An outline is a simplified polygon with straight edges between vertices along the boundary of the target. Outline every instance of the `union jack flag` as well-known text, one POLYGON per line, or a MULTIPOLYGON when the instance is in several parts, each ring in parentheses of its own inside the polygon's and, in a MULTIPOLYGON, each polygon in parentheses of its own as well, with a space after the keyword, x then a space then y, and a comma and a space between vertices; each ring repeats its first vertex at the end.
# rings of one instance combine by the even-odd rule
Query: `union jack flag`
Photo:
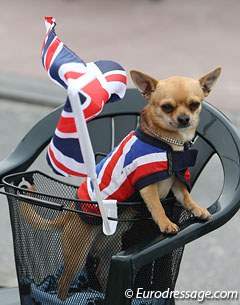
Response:
MULTIPOLYGON (((66 89, 73 83, 77 81, 79 98, 86 122, 91 120, 101 112, 106 103, 118 101, 124 97, 126 89, 126 72, 118 63, 107 60, 102 60, 94 62, 86 63, 73 52, 56 36, 55 31, 56 24, 54 17, 45 17, 46 31, 46 37, 43 43, 42 52, 42 62, 51 80, 66 89)), ((58 174, 66 176, 88 176, 86 166, 85 166, 79 141, 79 136, 77 131, 73 111, 68 97, 67 99, 54 135, 48 148, 47 157, 47 161, 54 171, 58 174)))

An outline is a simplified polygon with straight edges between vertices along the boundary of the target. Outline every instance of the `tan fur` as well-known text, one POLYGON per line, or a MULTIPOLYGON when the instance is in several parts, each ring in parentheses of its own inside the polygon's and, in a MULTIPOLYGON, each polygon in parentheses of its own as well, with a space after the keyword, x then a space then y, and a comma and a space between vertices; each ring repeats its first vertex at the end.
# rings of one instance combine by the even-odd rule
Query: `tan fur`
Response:
MULTIPOLYGON (((217 68, 197 80, 185 77, 173 77, 163 80, 158 81, 152 77, 144 73, 138 71, 132 70, 131 75, 135 84, 149 102, 142 112, 142 116, 143 122, 141 128, 147 133, 154 136, 147 127, 149 127, 161 135, 174 138, 185 142, 193 139, 199 122, 199 115, 202 107, 201 105, 204 98, 208 95, 220 74, 222 68, 217 68), (179 127, 179 118, 183 115, 189 116, 189 124, 185 127, 179 127), (164 111, 163 105, 168 105, 172 107, 172 111, 168 112, 164 111), (200 105, 195 109, 191 109, 191 104, 196 102, 200 105)), ((167 218, 159 198, 163 198, 172 190, 178 201, 183 205, 185 209, 191 212, 198 218, 207 220, 211 217, 210 213, 205 209, 200 208, 192 199, 185 185, 174 177, 168 179, 148 186, 139 191, 153 217, 162 232, 173 234, 177 233, 179 229, 177 225, 173 223, 167 218)), ((183 147, 171 144, 173 150, 183 150, 183 147)))
POLYGON ((61 245, 63 253, 64 260, 63 264, 64 268, 58 284, 58 298, 61 300, 65 300, 67 296, 71 283, 77 272, 83 267, 85 263, 84 258, 88 252, 91 246, 94 237, 99 227, 97 226, 87 224, 83 221, 82 221, 77 213, 69 212, 65 213, 50 220, 42 217, 38 214, 32 205, 23 202, 21 205, 21 212, 25 219, 29 224, 37 229, 46 229, 50 228, 61 229, 61 245))
MULTIPOLYGON (((173 137, 180 140, 188 141, 193 138, 199 122, 199 114, 201 110, 201 104, 203 100, 208 94, 219 76, 221 69, 217 68, 197 80, 184 77, 174 77, 159 81, 144 73, 132 70, 131 75, 134 82, 145 98, 149 101, 148 105, 144 108, 141 114, 144 123, 141 127, 145 132, 149 134, 146 126, 150 127, 162 135, 173 137), (179 128, 178 120, 181 115, 189 115, 189 125, 183 128, 179 128), (171 106, 175 109, 169 113, 163 111, 162 106, 167 104, 171 106), (193 111, 189 107, 194 102, 199 102, 199 107, 193 111)), ((61 240, 64 258, 64 269, 58 285, 58 298, 62 300, 66 299, 71 282, 77 272, 85 263, 84 258, 90 247, 93 239, 99 227, 89 225, 82 221, 76 213, 69 212, 62 215, 51 220, 47 220, 38 215, 33 207, 30 204, 22 203, 22 213, 30 225, 40 229, 50 227, 57 228, 62 230, 62 235, 61 240), (89 232, 84 234, 81 232, 89 232)), ((208 211, 199 207, 192 199, 185 185, 179 181, 174 176, 170 178, 150 185, 143 188, 140 193, 152 216, 162 232, 172 234, 177 233, 179 229, 177 225, 170 221, 166 215, 160 199, 166 197, 171 189, 176 197, 187 210, 191 212, 197 217, 208 220, 211 216, 208 211)), ((173 150, 180 150, 184 148, 172 144, 173 150)))

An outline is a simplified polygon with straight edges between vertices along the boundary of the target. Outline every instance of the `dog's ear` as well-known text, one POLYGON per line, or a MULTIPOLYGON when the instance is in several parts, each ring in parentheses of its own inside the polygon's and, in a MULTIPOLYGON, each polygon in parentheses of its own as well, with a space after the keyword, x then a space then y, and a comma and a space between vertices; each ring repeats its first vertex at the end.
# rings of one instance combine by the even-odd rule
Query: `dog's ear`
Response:
POLYGON ((200 83, 200 85, 203 91, 205 97, 207 97, 211 90, 214 85, 219 77, 221 72, 221 67, 217 67, 217 68, 203 76, 198 79, 200 83))
POLYGON ((155 91, 158 81, 152 77, 146 74, 135 70, 131 70, 130 73, 132 79, 135 85, 139 90, 142 94, 144 98, 149 99, 151 95, 152 92, 155 91))

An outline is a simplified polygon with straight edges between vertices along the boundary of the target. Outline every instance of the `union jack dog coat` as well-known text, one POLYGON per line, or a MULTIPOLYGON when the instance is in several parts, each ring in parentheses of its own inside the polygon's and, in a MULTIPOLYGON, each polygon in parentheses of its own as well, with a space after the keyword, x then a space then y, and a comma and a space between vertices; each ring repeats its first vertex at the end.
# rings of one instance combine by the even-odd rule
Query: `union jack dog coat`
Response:
MULTIPOLYGON (((155 138, 150 136, 139 128, 134 131, 130 132, 115 149, 108 154, 101 162, 97 164, 97 173, 98 181, 102 197, 102 199, 114 199, 120 202, 129 201, 135 201, 139 200, 139 191, 146 186, 165 179, 169 178, 174 175, 186 185, 189 191, 191 189, 190 182, 190 174, 189 167, 194 166, 197 155, 197 150, 193 149, 189 149, 186 144, 184 151, 173 151, 170 145, 155 138)), ((93 186, 89 177, 80 185, 78 191, 78 198, 85 200, 95 200, 93 186)), ((80 209, 86 212, 99 214, 99 210, 97 205, 88 204, 82 203, 80 209)))

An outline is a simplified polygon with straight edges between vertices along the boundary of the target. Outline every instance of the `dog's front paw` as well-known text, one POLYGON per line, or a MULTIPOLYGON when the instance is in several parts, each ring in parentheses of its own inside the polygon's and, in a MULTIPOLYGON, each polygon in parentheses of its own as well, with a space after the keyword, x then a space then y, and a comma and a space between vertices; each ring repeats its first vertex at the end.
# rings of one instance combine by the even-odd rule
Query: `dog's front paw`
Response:
POLYGON ((194 209, 193 208, 192 212, 195 217, 203 220, 209 220, 212 216, 208 211, 207 209, 203 209, 203 208, 198 207, 194 209))
POLYGON ((170 234, 174 234, 178 233, 179 229, 179 228, 176 224, 172 222, 168 219, 167 219, 163 221, 162 220, 159 224, 159 227, 162 233, 170 234))

